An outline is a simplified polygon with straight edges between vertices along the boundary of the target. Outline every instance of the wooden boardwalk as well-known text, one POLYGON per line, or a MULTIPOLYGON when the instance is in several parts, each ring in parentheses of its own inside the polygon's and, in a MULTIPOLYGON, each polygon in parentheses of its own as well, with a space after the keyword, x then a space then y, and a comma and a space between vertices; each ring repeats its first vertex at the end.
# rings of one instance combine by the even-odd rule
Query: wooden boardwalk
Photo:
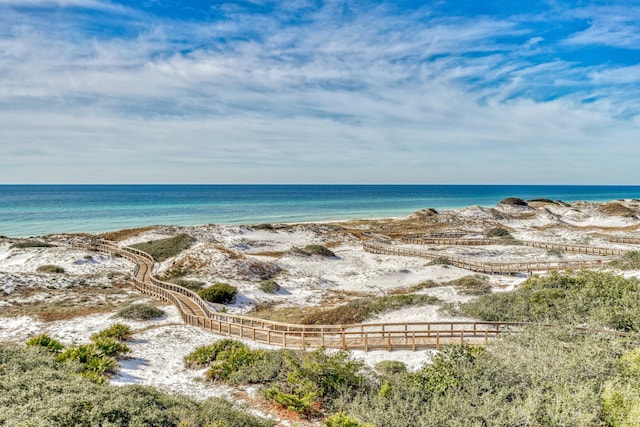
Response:
POLYGON ((141 251, 129 247, 122 248, 111 242, 100 241, 80 246, 84 249, 120 256, 135 263, 132 284, 142 293, 168 301, 178 309, 184 322, 225 336, 256 341, 265 344, 288 348, 308 349, 327 348, 358 350, 415 350, 433 348, 437 349, 444 345, 464 343, 483 345, 496 336, 527 324, 516 322, 426 322, 335 325, 305 325, 277 322, 221 312, 215 306, 204 301, 194 292, 180 286, 157 279, 153 273, 154 262, 151 256, 141 251))
MULTIPOLYGON (((153 273, 155 262, 149 254, 133 248, 119 246, 112 242, 95 240, 90 243, 78 246, 84 249, 120 256, 136 264, 131 282, 142 293, 168 301, 176 307, 185 323, 208 330, 220 335, 242 339, 247 339, 264 344, 288 348, 306 349, 329 348, 348 350, 404 350, 437 349, 444 345, 466 343, 474 345, 484 345, 491 339, 499 335, 530 324, 519 322, 428 322, 328 325, 303 325, 270 321, 248 316, 231 314, 220 311, 220 307, 203 301, 195 292, 175 284, 159 280, 153 273)), ((562 261, 547 263, 483 263, 471 262, 461 257, 454 257, 450 260, 460 267, 485 273, 498 273, 528 271, 543 271, 572 268, 592 268, 603 265, 602 260, 582 261, 562 261)), ((442 255, 441 253, 407 248, 395 248, 392 244, 369 241, 364 243, 365 250, 376 253, 419 256, 434 258, 442 255)), ((611 331, 592 331, 618 334, 611 331)))
POLYGON ((497 262, 479 261, 471 258, 454 255, 448 255, 444 254, 440 251, 433 251, 396 245, 389 241, 368 241, 363 243, 364 250, 371 253, 404 256, 415 256, 433 260, 439 258, 446 258, 449 264, 475 272, 487 274, 506 274, 527 273, 569 270, 572 269, 596 269, 601 267, 610 261, 601 259, 575 260, 537 261, 531 262, 513 261, 497 262))

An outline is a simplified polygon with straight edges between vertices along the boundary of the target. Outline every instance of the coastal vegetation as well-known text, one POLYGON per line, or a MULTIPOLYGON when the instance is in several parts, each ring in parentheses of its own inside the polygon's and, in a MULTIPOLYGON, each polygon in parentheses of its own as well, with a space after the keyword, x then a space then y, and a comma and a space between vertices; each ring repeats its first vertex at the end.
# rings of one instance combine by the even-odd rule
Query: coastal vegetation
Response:
POLYGON ((236 287, 226 283, 217 283, 199 291, 198 294, 202 299, 209 302, 221 304, 225 304, 233 301, 238 291, 236 287))
POLYGON ((35 270, 39 273, 56 274, 60 274, 65 273, 65 269, 63 267, 55 265, 49 264, 45 264, 47 265, 41 265, 35 270))
POLYGON ((294 247, 291 249, 291 253, 304 255, 309 256, 316 255, 324 257, 336 257, 335 253, 326 247, 322 245, 312 244, 313 245, 308 245, 302 248, 294 247))
POLYGON ((76 357, 61 360, 47 350, 32 346, 27 348, 0 345, 0 402, 0 425, 59 426, 78 426, 101 425, 105 426, 198 427, 212 426, 235 427, 275 427, 275 421, 253 415, 241 407, 221 398, 214 398, 200 402, 184 397, 161 392, 153 388, 136 385, 120 386, 110 386, 105 383, 97 384, 90 375, 77 375, 88 363, 81 362, 80 351, 76 357))
POLYGON ((280 291, 281 290, 281 286, 273 279, 263 280, 259 285, 259 289, 266 293, 274 294, 280 291))
POLYGON ((196 292, 202 289, 206 284, 205 282, 196 280, 177 278, 179 279, 175 279, 171 280, 171 282, 177 285, 188 289, 196 292))
POLYGON ((175 256, 192 246, 196 239, 186 234, 180 234, 173 237, 151 241, 130 246, 132 247, 141 250, 151 255, 157 262, 161 262, 167 259, 175 256))
POLYGON ((622 331, 640 331, 640 279, 628 278, 611 273, 587 271, 564 273, 552 273, 546 276, 529 278, 514 291, 484 295, 473 301, 461 305, 454 313, 489 321, 506 321, 535 322, 570 325, 587 325, 597 328, 609 328, 622 331))
POLYGON ((134 320, 149 320, 159 318, 164 316, 165 312, 159 308, 146 304, 134 304, 119 311, 117 315, 122 318, 134 320))

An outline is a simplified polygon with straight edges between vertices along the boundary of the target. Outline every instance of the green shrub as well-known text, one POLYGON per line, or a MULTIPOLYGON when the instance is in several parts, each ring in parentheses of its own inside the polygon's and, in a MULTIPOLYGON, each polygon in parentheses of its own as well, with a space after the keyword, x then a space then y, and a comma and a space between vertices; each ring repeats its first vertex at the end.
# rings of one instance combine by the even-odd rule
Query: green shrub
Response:
POLYGON ((172 280, 172 283, 196 292, 202 289, 206 284, 205 282, 193 280, 185 279, 174 279, 176 280, 172 280))
MULTIPOLYGON (((235 427, 275 427, 275 421, 253 415, 245 409, 222 398, 214 398, 199 402, 183 396, 164 393, 152 387, 136 385, 119 386, 97 385, 92 381, 105 382, 104 376, 91 374, 92 370, 78 376, 78 363, 59 363, 49 354, 30 348, 23 348, 0 345, 0 425, 13 426, 93 426, 210 427, 214 426, 235 427)), ((92 362, 92 369, 109 371, 112 361, 92 362)))
POLYGON ((263 292, 273 294, 279 292, 281 289, 281 287, 275 280, 271 279, 270 279, 262 281, 259 285, 259 287, 263 292))
POLYGON ((385 361, 378 362, 375 366, 375 371, 382 375, 387 376, 394 375, 407 372, 407 367, 405 363, 399 361, 391 360, 383 360, 385 361))
POLYGON ((485 277, 477 275, 469 275, 446 283, 445 285, 454 286, 460 294, 467 295, 480 295, 490 293, 492 289, 491 285, 485 277))
POLYGON ((186 234, 181 234, 170 238, 162 239, 134 245, 130 246, 137 249, 138 249, 147 253, 153 257, 156 261, 160 262, 177 255, 183 251, 191 247, 196 240, 192 237, 186 234))
POLYGON ((339 412, 325 419, 321 427, 374 427, 370 424, 362 424, 357 420, 353 418, 348 416, 342 412, 339 412))
POLYGON ((336 256, 334 252, 322 245, 318 245, 312 244, 313 245, 308 245, 303 248, 293 247, 291 250, 292 253, 305 255, 309 256, 313 255, 317 255, 325 257, 334 257, 336 256))
POLYGON ((131 338, 132 332, 131 328, 127 325, 116 323, 105 329, 99 332, 92 335, 90 339, 94 340, 102 338, 111 338, 119 340, 128 340, 131 338))
POLYGON ((489 321, 508 321, 541 322, 560 324, 584 324, 599 328, 610 328, 626 331, 640 331, 640 305, 636 304, 640 297, 640 279, 628 278, 610 273, 587 271, 569 273, 554 273, 541 277, 531 277, 514 291, 484 295, 473 301, 461 305, 458 314, 489 321))
POLYGON ((489 238, 499 237, 502 238, 508 238, 512 237, 508 230, 505 229, 500 227, 490 228, 486 233, 486 236, 489 238))
POLYGON ((231 339, 222 339, 210 345, 200 346, 186 356, 184 358, 185 367, 191 369, 200 369, 206 367, 211 363, 217 360, 219 354, 231 351, 240 348, 248 350, 248 347, 242 342, 231 339))
POLYGON ((110 357, 120 358, 126 354, 130 352, 130 348, 125 344, 118 341, 112 338, 101 337, 93 340, 93 342, 95 349, 98 354, 110 357))
POLYGON ((53 247, 53 245, 45 242, 34 240, 26 240, 24 241, 16 242, 10 246, 10 249, 19 248, 17 249, 30 248, 39 248, 43 247, 45 248, 49 247, 53 247))
POLYGON ((119 311, 117 315, 122 318, 136 320, 147 320, 159 318, 164 316, 165 312, 159 308, 145 304, 136 304, 128 307, 119 311))
POLYGON ((65 270, 63 267, 47 264, 49 265, 42 265, 37 268, 36 271, 40 273, 42 273, 61 274, 65 272, 65 270))
POLYGON ((435 258, 427 265, 451 265, 451 262, 449 258, 445 256, 440 256, 435 258))
POLYGON ((214 303, 223 304, 228 303, 233 301, 238 291, 236 287, 233 286, 226 283, 217 283, 209 287, 201 290, 197 293, 203 300, 208 301, 214 303))
POLYGON ((631 251, 626 253, 616 260, 612 261, 609 265, 616 268, 623 270, 633 270, 640 269, 640 251, 631 251))
POLYGON ((309 417, 316 415, 317 413, 313 406, 314 401, 317 396, 313 393, 305 393, 302 397, 296 394, 283 392, 277 386, 273 386, 266 390, 265 391, 265 397, 279 404, 283 407, 291 411, 303 414, 309 417))
POLYGON ((58 353, 63 350, 64 347, 61 343, 45 334, 41 334, 31 338, 26 341, 26 345, 29 347, 40 347, 44 348, 53 353, 58 353))

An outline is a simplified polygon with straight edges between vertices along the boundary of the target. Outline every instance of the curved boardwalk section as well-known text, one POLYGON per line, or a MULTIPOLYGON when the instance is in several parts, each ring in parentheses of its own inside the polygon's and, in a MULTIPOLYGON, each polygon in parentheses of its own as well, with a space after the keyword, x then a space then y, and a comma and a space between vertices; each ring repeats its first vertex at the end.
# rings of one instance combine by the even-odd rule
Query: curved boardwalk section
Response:
POLYGON ((309 325, 291 324, 264 320, 247 316, 230 314, 218 311, 192 291, 177 285, 159 280, 153 274, 154 261, 152 257, 144 252, 128 247, 122 248, 111 242, 97 241, 80 247, 125 258, 136 264, 132 280, 133 285, 142 293, 160 298, 173 304, 179 311, 184 322, 226 336, 243 339, 248 339, 265 344, 298 349, 329 348, 359 350, 414 350, 430 348, 438 348, 444 345, 457 343, 486 344, 488 340, 502 333, 525 324, 513 322, 434 322, 328 325, 309 325))

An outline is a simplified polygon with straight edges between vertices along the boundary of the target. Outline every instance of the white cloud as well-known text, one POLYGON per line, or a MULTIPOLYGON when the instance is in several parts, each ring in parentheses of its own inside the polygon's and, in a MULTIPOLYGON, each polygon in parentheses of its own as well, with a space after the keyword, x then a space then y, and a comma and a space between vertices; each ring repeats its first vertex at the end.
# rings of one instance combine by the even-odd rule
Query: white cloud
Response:
MULTIPOLYGON (((82 30, 67 27, 51 31, 35 28, 24 15, 0 17, 7 36, 0 38, 0 182, 168 182, 236 182, 424 182, 428 183, 519 182, 562 183, 627 182, 635 176, 637 121, 619 118, 633 115, 632 93, 611 91, 611 84, 632 83, 621 76, 634 71, 585 67, 555 59, 540 63, 528 60, 542 41, 513 22, 476 19, 430 20, 424 16, 387 16, 384 7, 343 18, 333 3, 312 14, 303 26, 284 25, 279 17, 228 11, 233 19, 191 24, 158 20, 143 22, 134 37, 82 37, 82 30), (594 178, 591 169, 616 157, 616 169, 594 178), (539 87, 553 87, 561 95, 538 100, 539 87), (603 94, 589 87, 572 91, 571 86, 586 81, 593 86, 608 84, 603 94), (590 93, 599 95, 594 103, 579 102, 590 93)), ((296 9, 308 7, 301 1, 296 9)))

